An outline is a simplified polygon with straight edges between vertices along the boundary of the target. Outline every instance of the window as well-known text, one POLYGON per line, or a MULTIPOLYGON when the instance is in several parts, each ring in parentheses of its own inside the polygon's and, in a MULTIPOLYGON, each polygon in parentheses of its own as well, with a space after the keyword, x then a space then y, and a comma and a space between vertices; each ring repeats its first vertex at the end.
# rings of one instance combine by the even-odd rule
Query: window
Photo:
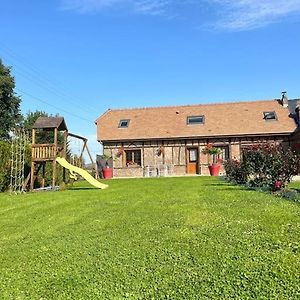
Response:
POLYGON ((218 156, 218 158, 224 160, 228 160, 229 158, 229 147, 227 146, 220 146, 217 148, 221 149, 221 153, 218 156))
POLYGON ((198 150, 196 149, 189 149, 189 162, 197 162, 198 160, 198 150))
POLYGON ((126 166, 141 166, 141 150, 125 150, 125 156, 126 162, 125 160, 126 166))
POLYGON ((272 112, 266 112, 262 113, 264 114, 264 119, 267 121, 277 120, 277 117, 275 111, 270 111, 272 112))
POLYGON ((129 125, 130 120, 128 119, 123 119, 125 120, 120 120, 119 125, 118 127, 121 128, 127 128, 129 125))
POLYGON ((205 118, 202 114, 201 116, 188 116, 187 119, 187 124, 189 125, 204 124, 205 118))

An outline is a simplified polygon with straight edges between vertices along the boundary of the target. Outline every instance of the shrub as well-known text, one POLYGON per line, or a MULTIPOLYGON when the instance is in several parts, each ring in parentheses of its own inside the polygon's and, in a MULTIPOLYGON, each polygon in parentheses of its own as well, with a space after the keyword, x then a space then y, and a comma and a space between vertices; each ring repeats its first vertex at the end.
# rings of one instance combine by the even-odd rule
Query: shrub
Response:
POLYGON ((0 191, 3 191, 7 189, 9 185, 10 179, 10 160, 11 152, 10 154, 11 147, 9 142, 4 141, 0 141, 0 191))
MULTIPOLYGON (((11 168, 11 143, 7 141, 0 141, 0 192, 2 192, 8 190, 10 182, 11 168)), ((31 158, 31 149, 30 145, 27 145, 25 153, 25 158, 24 171, 25 179, 28 174, 29 174, 30 170, 31 158)))
POLYGON ((280 145, 270 144, 264 144, 260 145, 255 145, 247 149, 244 149, 242 155, 242 161, 230 160, 224 163, 226 174, 226 178, 230 181, 240 184, 246 184, 251 187, 259 187, 268 188, 271 190, 284 188, 290 181, 292 176, 297 174, 300 160, 298 155, 297 155, 289 148, 284 148, 280 145))
POLYGON ((226 173, 226 179, 229 181, 239 184, 245 184, 247 181, 247 175, 244 170, 241 162, 236 160, 231 160, 224 161, 224 166, 226 173))
POLYGON ((267 144, 260 145, 256 145, 244 150, 242 154, 243 154, 242 168, 247 175, 247 182, 255 186, 269 186, 271 190, 275 188, 275 182, 278 189, 283 188, 290 182, 292 176, 297 174, 299 162, 299 157, 289 148, 284 149, 281 145, 267 144))
MULTIPOLYGON (((0 192, 7 191, 9 187, 10 183, 11 169, 11 143, 7 141, 0 141, 0 192)), ((31 145, 27 143, 25 151, 24 174, 25 179, 29 175, 31 168, 31 145)), ((45 185, 47 186, 52 184, 52 164, 47 163, 45 173, 45 185)), ((61 166, 57 166, 56 173, 56 179, 57 177, 56 183, 58 184, 63 181, 63 169, 61 166)), ((40 187, 40 182, 36 178, 34 186, 36 187, 40 187)), ((69 180, 69 172, 66 171, 66 179, 69 180)), ((38 176, 41 177, 41 171, 38 176)))

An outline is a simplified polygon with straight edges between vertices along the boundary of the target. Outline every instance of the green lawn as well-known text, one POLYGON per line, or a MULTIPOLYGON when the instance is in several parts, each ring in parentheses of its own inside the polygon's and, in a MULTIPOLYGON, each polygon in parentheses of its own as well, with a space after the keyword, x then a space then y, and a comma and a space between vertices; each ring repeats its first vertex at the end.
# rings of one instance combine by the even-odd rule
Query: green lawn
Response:
POLYGON ((292 189, 296 189, 300 190, 300 182, 298 181, 294 181, 296 182, 290 182, 288 186, 288 187, 292 189))
POLYGON ((14 196, 0 194, 0 299, 188 299, 300 299, 300 249, 299 245, 300 229, 300 205, 268 194, 246 190, 237 186, 232 186, 215 178, 201 177, 178 178, 111 180, 108 189, 100 191, 82 183, 72 190, 60 192, 49 192, 14 196))

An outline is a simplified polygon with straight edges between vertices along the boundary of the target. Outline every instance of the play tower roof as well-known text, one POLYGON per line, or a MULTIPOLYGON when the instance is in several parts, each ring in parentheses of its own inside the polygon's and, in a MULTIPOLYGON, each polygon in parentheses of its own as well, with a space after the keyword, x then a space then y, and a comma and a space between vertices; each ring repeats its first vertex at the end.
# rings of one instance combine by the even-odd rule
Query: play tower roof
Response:
POLYGON ((56 128, 60 131, 68 130, 67 129, 67 127, 65 121, 63 117, 39 117, 34 124, 32 128, 35 129, 45 129, 47 130, 56 128))

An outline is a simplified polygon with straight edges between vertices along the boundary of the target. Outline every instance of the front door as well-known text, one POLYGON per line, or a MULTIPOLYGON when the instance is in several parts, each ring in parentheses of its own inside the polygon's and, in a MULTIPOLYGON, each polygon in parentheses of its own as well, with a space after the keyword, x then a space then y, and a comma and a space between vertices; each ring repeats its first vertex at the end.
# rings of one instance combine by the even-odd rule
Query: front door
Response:
POLYGON ((198 148, 188 148, 187 151, 187 173, 190 174, 198 174, 198 148))

